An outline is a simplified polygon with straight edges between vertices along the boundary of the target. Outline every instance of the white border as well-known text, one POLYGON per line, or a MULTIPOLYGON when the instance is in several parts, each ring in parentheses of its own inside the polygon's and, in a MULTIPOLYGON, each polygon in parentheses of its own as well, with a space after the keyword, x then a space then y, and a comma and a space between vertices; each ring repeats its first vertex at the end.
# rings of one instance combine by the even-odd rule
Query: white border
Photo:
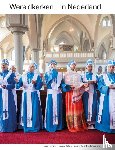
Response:
POLYGON ((0 2, 0 14, 114 14, 115 12, 115 8, 114 1, 112 0, 24 0, 2 0, 0 2), (25 5, 27 6, 32 4, 37 5, 52 5, 53 7, 53 9, 21 9, 11 9, 9 4, 25 5), (88 5, 86 4, 95 5, 100 5, 101 3, 101 9, 97 10, 97 9, 92 10, 94 9, 71 9, 65 8, 67 9, 62 9, 62 5, 68 6, 66 5, 71 4, 76 6, 79 5, 88 5))

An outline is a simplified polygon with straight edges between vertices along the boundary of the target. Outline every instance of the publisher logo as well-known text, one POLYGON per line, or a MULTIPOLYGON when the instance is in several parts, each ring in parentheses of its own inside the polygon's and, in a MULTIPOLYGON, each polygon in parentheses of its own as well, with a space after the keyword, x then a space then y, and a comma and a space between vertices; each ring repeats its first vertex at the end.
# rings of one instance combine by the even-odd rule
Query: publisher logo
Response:
POLYGON ((103 148, 112 148, 112 144, 108 144, 110 143, 106 140, 105 133, 103 136, 103 148))

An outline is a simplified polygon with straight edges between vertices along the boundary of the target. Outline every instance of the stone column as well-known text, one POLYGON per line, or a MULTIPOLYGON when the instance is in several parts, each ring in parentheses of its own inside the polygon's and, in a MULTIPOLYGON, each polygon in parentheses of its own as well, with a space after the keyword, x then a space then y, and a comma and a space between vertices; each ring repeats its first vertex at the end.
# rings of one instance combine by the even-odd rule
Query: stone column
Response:
POLYGON ((45 72, 45 54, 43 49, 40 54, 39 65, 39 69, 40 73, 44 74, 45 72))
POLYGON ((45 59, 44 58, 40 58, 39 65, 39 69, 40 73, 43 73, 44 75, 45 71, 45 59))
POLYGON ((114 59, 115 61, 115 36, 114 36, 110 39, 111 43, 109 53, 109 59, 114 59))
POLYGON ((35 61, 38 65, 39 61, 39 49, 35 48, 37 49, 33 48, 35 49, 32 49, 32 61, 35 61))
POLYGON ((16 31, 13 33, 14 39, 14 43, 15 57, 15 64, 18 72, 22 74, 23 72, 23 61, 24 63, 23 56, 23 50, 22 37, 23 33, 21 32, 16 31))
POLYGON ((110 39, 111 41, 110 50, 109 55, 109 59, 114 59, 115 61, 115 15, 113 14, 111 15, 112 23, 112 38, 110 39))
POLYGON ((10 27, 10 29, 13 34, 14 39, 14 43, 15 57, 15 64, 17 69, 17 73, 18 71, 21 75, 23 72, 23 65, 24 59, 23 55, 24 57, 23 46, 22 37, 25 32, 27 29, 28 28, 18 27, 10 27))
POLYGON ((15 58, 15 64, 18 72, 21 74, 23 73, 23 60, 24 62, 23 58, 24 60, 23 55, 24 57, 22 38, 23 34, 28 30, 28 16, 24 14, 9 14, 7 15, 6 16, 6 24, 7 28, 11 31, 14 37, 14 42, 15 58))

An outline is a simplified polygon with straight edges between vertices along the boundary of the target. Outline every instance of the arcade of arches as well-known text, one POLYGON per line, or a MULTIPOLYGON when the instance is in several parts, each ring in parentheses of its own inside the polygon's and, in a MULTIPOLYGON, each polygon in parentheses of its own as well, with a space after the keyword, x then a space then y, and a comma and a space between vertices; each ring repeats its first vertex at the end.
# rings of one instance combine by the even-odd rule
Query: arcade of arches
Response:
POLYGON ((85 63, 87 59, 91 58, 94 62, 95 72, 99 66, 102 66, 103 72, 106 65, 107 59, 115 59, 115 15, 106 15, 88 14, 64 15, 49 15, 51 14, 43 15, 38 14, 32 15, 34 14, 27 15, 19 14, 21 15, 14 14, 9 15, 0 15, 0 60, 7 58, 10 62, 10 64, 16 64, 17 70, 21 73, 27 69, 29 62, 34 60, 37 63, 39 63, 39 72, 44 73, 47 69, 47 64, 50 59, 55 59, 58 63, 57 67, 59 71, 66 72, 66 65, 70 59, 74 59, 77 63, 77 69, 80 70, 85 68, 85 63))

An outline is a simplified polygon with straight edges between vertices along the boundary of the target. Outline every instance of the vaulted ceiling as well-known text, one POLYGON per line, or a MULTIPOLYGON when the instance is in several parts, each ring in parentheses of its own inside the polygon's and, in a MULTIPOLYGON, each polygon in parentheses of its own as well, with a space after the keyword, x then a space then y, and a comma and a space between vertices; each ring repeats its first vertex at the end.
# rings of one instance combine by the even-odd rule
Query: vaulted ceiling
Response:
MULTIPOLYGON (((55 15, 51 14, 43 15, 37 15, 39 14, 34 15, 30 14, 32 15, 28 15, 28 23, 29 29, 27 33, 23 36, 23 42, 26 47, 30 47, 30 50, 34 48, 38 48, 43 49, 43 42, 47 40, 51 45, 54 44, 58 44, 63 41, 69 44, 73 44, 78 45, 80 44, 80 36, 86 36, 89 40, 90 38, 90 42, 94 42, 94 45, 96 49, 97 49, 106 36, 111 36, 113 31, 113 26, 112 26, 108 28, 103 28, 99 25, 101 21, 104 16, 109 16, 112 22, 113 15, 107 15, 87 14, 82 15, 84 14, 67 15, 63 14, 55 15)), ((10 31, 9 32, 7 28, 0 27, 0 48, 7 52, 8 51, 12 48, 13 48, 13 37, 10 31)), ((0 20, 6 16, 4 15, 0 15, 0 20)))

